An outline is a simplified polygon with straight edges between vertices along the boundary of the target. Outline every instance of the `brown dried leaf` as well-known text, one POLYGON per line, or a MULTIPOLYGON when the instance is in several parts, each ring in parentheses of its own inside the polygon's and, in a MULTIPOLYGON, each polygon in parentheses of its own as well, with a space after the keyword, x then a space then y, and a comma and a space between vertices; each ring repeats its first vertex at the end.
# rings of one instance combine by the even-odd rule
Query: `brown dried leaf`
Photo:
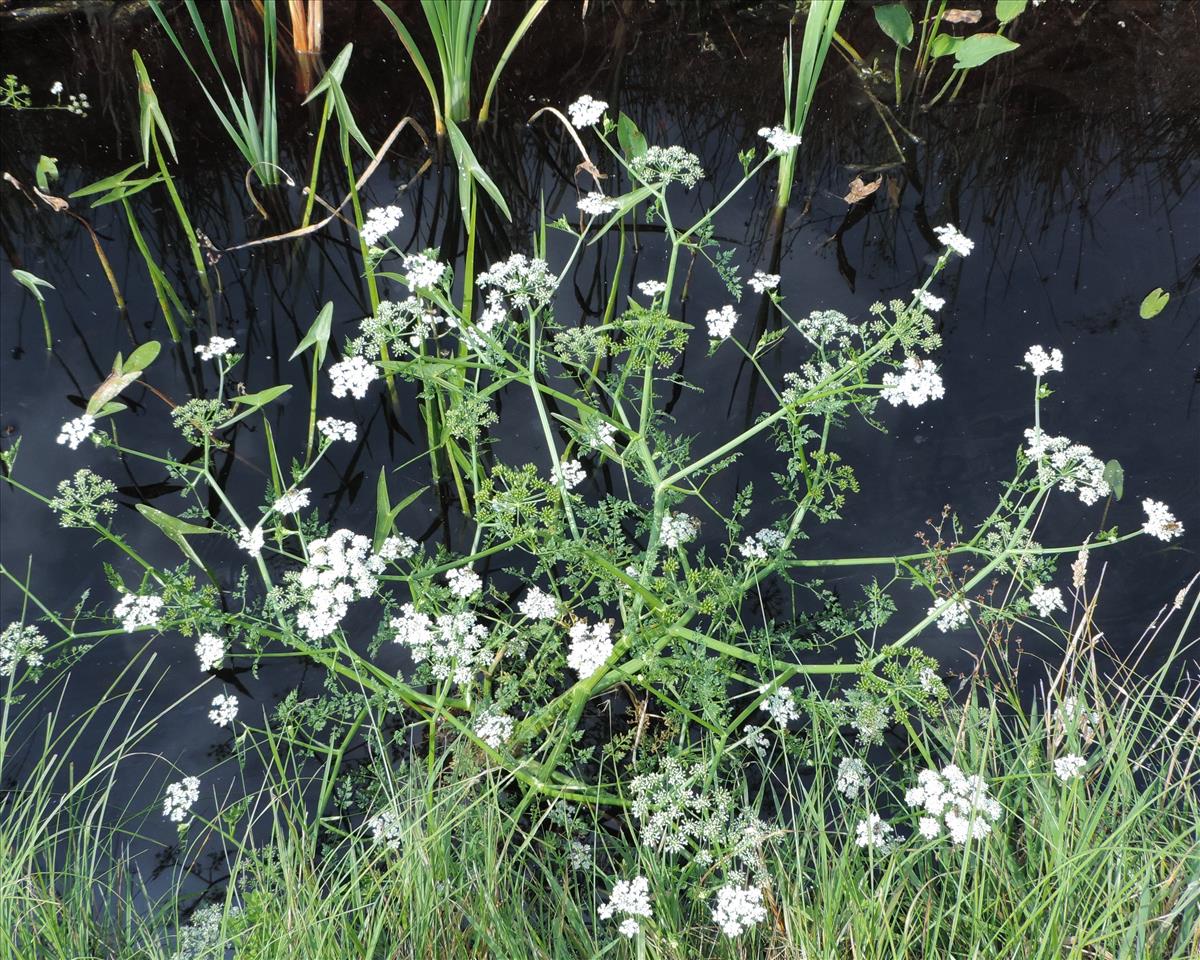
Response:
POLYGON ((981 10, 975 9, 950 9, 945 12, 942 18, 944 22, 955 24, 974 24, 980 22, 982 15, 981 10))
POLYGON ((901 190, 899 180, 894 177, 887 177, 887 193, 889 204, 892 209, 900 209, 901 190))
POLYGON ((879 187, 883 180, 882 174, 878 179, 871 183, 865 183, 860 176, 851 181, 849 185, 849 193, 842 199, 849 204, 853 204, 860 201, 873 194, 879 187))

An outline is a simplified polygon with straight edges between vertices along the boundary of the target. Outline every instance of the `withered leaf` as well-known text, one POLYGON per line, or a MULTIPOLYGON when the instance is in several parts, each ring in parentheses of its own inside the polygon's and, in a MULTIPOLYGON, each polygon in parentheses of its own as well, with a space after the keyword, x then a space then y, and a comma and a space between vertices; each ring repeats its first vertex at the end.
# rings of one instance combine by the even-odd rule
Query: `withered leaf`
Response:
POLYGON ((944 22, 956 24, 974 24, 980 22, 982 15, 981 10, 975 9, 951 9, 944 12, 943 19, 944 22))
POLYGON ((883 179, 882 174, 880 177, 871 183, 865 183, 861 177, 856 177, 849 183, 849 193, 842 199, 849 204, 853 204, 862 200, 871 195, 878 189, 881 184, 883 179))
POLYGON ((893 177, 888 177, 887 188, 887 193, 889 204, 892 209, 898 209, 900 206, 901 190, 899 180, 893 177))

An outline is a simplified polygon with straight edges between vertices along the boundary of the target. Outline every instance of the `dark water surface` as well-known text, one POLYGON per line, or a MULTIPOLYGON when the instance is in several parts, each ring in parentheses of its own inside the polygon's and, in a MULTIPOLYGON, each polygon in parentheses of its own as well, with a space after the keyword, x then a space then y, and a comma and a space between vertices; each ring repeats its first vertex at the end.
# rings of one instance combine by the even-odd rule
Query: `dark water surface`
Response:
MULTIPOLYGON (((833 52, 810 120, 781 253, 782 292, 793 316, 830 307, 862 320, 873 301, 908 297, 937 254, 930 227, 952 221, 977 243, 973 256, 953 264, 934 289, 947 299, 940 362, 947 398, 919 409, 883 410, 887 435, 854 421, 834 445, 862 484, 841 522, 817 528, 802 550, 814 557, 890 554, 918 549, 913 535, 951 503, 969 524, 989 514, 1032 416, 1033 377, 1017 366, 1030 343, 1062 348, 1067 364, 1043 410, 1044 426, 1125 465, 1126 497, 1104 509, 1059 496, 1038 534, 1043 543, 1075 542, 1104 525, 1140 526, 1142 496, 1167 501, 1189 532, 1169 546, 1144 537, 1109 554, 1100 620, 1115 651, 1128 650, 1157 610, 1196 572, 1200 511, 1200 62, 1194 43, 1199 5, 1130 3, 1045 5, 1022 16, 1013 35, 1023 47, 973 76, 959 99, 904 119, 918 139, 901 138, 901 159, 857 77, 833 52), (874 197, 850 209, 841 197, 855 173, 886 178, 874 197), (1138 319, 1138 303, 1155 286, 1171 292, 1168 309, 1150 321, 1138 319)), ((711 204, 740 178, 736 155, 782 114, 778 58, 789 10, 785 4, 635 5, 625 21, 611 5, 551 4, 505 75, 493 125, 475 135, 477 152, 509 201, 514 223, 488 220, 484 261, 527 250, 543 196, 548 218, 575 212, 574 148, 553 125, 523 122, 540 104, 566 105, 587 91, 632 115, 653 143, 679 143, 699 154, 710 179, 678 201, 682 216, 711 204)), ((84 446, 74 454, 54 443, 59 427, 105 375, 115 353, 169 335, 118 206, 72 205, 98 229, 130 308, 118 314, 87 235, 73 220, 38 209, 8 184, 0 184, 0 306, 0 434, 5 447, 21 438, 17 478, 44 493, 85 465, 123 487, 118 524, 142 554, 174 566, 177 551, 131 509, 140 501, 175 514, 183 508, 163 471, 84 446), (9 276, 15 266, 45 277, 55 352, 46 355, 36 304, 9 276)), ((92 115, 0 111, 2 169, 29 183, 39 153, 58 157, 60 196, 127 166, 137 158, 137 101, 129 50, 142 52, 179 148, 178 185, 191 219, 219 248, 283 231, 299 220, 299 190, 265 196, 270 222, 258 215, 243 186, 245 168, 151 16, 55 20, 21 30, 4 21, 2 63, 44 98, 55 79, 90 96, 92 115)), ((307 422, 308 366, 285 362, 322 304, 335 302, 335 338, 351 335, 369 309, 352 238, 338 225, 309 240, 230 253, 219 262, 221 290, 210 311, 200 296, 176 219, 159 187, 133 201, 144 233, 197 324, 152 367, 151 384, 174 402, 216 385, 191 350, 214 333, 235 338, 248 357, 234 372, 253 391, 284 381, 295 387, 270 413, 279 449, 301 452, 307 422)), ((420 416, 408 397, 395 421, 377 388, 363 401, 329 399, 322 382, 321 414, 359 421, 362 443, 335 450, 310 478, 316 504, 333 525, 370 532, 378 469, 414 461, 389 475, 394 500, 427 483, 420 416)), ((68 609, 90 588, 90 603, 108 609, 115 601, 99 570, 98 556, 135 572, 81 531, 60 531, 50 511, 1 484, 2 563, 20 572, 32 556, 31 587, 50 608, 68 609)), ((428 122, 424 92, 389 29, 369 4, 328 3, 326 57, 355 42, 346 85, 359 126, 374 144, 408 113, 428 122)), ((418 138, 404 136, 369 185, 364 207, 398 201, 407 214, 394 238, 408 249, 458 249, 453 177, 430 170, 395 200, 426 158, 418 138)), ((698 334, 680 371, 707 392, 682 394, 672 408, 681 431, 698 433, 697 454, 733 434, 770 402, 728 349, 711 362, 698 334)), ((716 224, 745 276, 766 265, 773 180, 767 176, 723 210, 716 224)), ((223 735, 204 718, 215 684, 172 711, 152 746, 186 770, 203 769, 220 753, 223 735)), ((297 181, 307 181, 316 122, 296 89, 302 70, 284 57, 279 74, 281 161, 297 181)), ((592 322, 604 309, 616 248, 587 254, 562 289, 555 314, 563 325, 592 322)), ((117 422, 125 441, 142 450, 184 452, 161 399, 139 387, 117 422)), ((256 505, 267 482, 262 429, 245 420, 222 466, 239 507, 256 505)), ((107 684, 145 642, 141 636, 105 639, 70 688, 82 704, 107 684)), ((461 518, 432 495, 404 514, 407 533, 464 550, 461 518)), ((183 664, 152 697, 165 705, 197 682, 191 638, 165 636, 152 643, 160 665, 183 664)), ((305 679, 303 667, 279 664, 237 677, 257 706, 269 705, 305 679)), ((660 236, 647 231, 621 274, 622 293, 666 270, 660 236)), ((729 298, 714 274, 699 263, 681 316, 694 324, 729 298)), ((760 492, 750 529, 768 521, 771 483, 760 458, 746 458, 728 473, 726 492, 756 481, 760 492)), ((851 7, 842 28, 860 52, 886 54, 868 9, 851 7)), ((949 664, 967 665, 973 637, 928 638, 927 649, 949 664)), ((514 397, 501 418, 508 451, 520 450, 526 412, 514 397)), ((749 291, 741 304, 743 337, 756 319, 777 324, 749 291)), ((6 582, 0 590, 0 624, 18 617, 22 597, 6 582)), ((799 363, 796 345, 771 353, 766 367, 776 377, 799 363)), ((203 556, 231 577, 229 545, 197 544, 203 556)), ((318 192, 340 201, 345 178, 329 165, 318 192)), ((486 29, 478 58, 490 66, 502 41, 486 29)), ((901 596, 901 614, 923 612, 922 598, 901 596)), ((597 470, 584 489, 595 497, 610 479, 597 470)), ((568 248, 552 238, 551 266, 562 263, 568 248)), ((399 669, 400 655, 384 649, 380 665, 399 669)), ((858 577, 833 584, 855 593, 858 577)))

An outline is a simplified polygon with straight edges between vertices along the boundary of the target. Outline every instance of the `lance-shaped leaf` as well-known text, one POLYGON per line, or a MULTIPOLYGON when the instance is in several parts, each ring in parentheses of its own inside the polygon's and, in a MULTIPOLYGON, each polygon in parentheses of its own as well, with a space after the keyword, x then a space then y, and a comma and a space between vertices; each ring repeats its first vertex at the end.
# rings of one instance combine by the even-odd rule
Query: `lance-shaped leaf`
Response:
POLYGON ((213 529, 193 524, 179 519, 146 504, 137 504, 137 510, 164 533, 168 538, 179 547, 186 557, 202 569, 211 581, 216 584, 215 577, 186 538, 190 535, 199 535, 215 533, 213 529))
POLYGON ((323 365, 326 355, 331 332, 333 309, 333 302, 328 302, 321 309, 305 336, 290 356, 288 361, 293 360, 310 348, 315 348, 318 368, 323 365))
POLYGON ((44 297, 39 287, 45 287, 51 289, 55 289, 51 283, 27 271, 19 269, 12 269, 12 278, 25 287, 38 302, 44 304, 44 297))
POLYGON ((512 216, 501 192, 479 163, 465 137, 454 122, 445 117, 445 125, 458 172, 460 202, 465 223, 470 223, 470 181, 478 183, 498 205, 507 220, 511 222, 512 216))
POLYGON ((348 43, 340 52, 304 101, 305 105, 321 94, 326 94, 326 110, 333 109, 343 129, 369 154, 373 155, 374 151, 357 125, 345 96, 342 85, 347 67, 353 51, 353 43, 348 43))
POLYGON ((49 181, 59 179, 59 172, 57 166, 57 158, 41 155, 35 170, 35 181, 42 192, 49 190, 49 181))
POLYGON ((253 393, 232 397, 230 402, 247 408, 221 425, 219 429, 223 429, 236 423, 254 413, 291 389, 291 384, 282 384, 253 393))
POLYGON ((648 147, 646 139, 637 126, 627 115, 621 112, 618 118, 617 130, 619 143, 624 153, 629 160, 644 155, 647 151, 648 147))
POLYGON ((1123 498, 1124 482, 1124 472, 1120 462, 1114 459, 1106 462, 1103 473, 1103 479, 1109 486, 1115 499, 1119 501, 1123 498))
POLYGON ((89 399, 86 410, 89 415, 96 416, 117 411, 110 405, 122 391, 135 382, 157 357, 161 349, 161 344, 157 341, 149 341, 137 347, 127 360, 118 353, 110 373, 89 399))
POLYGON ((139 53, 134 49, 132 55, 137 76, 140 117, 140 131, 144 166, 149 166, 151 157, 150 144, 152 132, 156 130, 161 133, 172 158, 178 161, 171 134, 161 110, 147 71, 139 53))
POLYGON ((373 539, 373 550, 378 551, 387 537, 392 533, 394 522, 398 515, 429 488, 423 487, 408 496, 395 506, 391 506, 386 479, 386 468, 381 468, 377 481, 376 498, 376 514, 373 539))

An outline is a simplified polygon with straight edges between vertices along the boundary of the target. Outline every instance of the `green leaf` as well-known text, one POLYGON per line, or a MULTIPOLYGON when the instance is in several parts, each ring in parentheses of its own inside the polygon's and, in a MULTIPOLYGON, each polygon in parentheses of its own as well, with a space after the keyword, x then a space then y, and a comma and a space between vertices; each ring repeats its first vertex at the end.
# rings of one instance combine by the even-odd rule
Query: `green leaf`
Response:
POLYGON ((49 181, 59 179, 59 172, 57 166, 57 158, 40 155, 35 171, 35 179, 39 189, 44 192, 49 189, 49 181))
POLYGON ((1150 319, 1158 315, 1167 306, 1171 295, 1159 287, 1148 293, 1141 303, 1139 310, 1139 314, 1142 319, 1150 319))
POLYGON ((1113 459, 1106 463, 1103 473, 1103 479, 1109 486, 1115 499, 1119 501, 1123 498, 1124 480, 1124 472, 1122 466, 1117 460, 1113 459))
POLYGON ((147 369, 160 353, 162 345, 157 341, 149 341, 137 347, 123 363, 121 367, 121 372, 141 372, 147 369))
POLYGON ((180 548, 184 555, 204 571, 209 578, 215 585, 216 579, 187 539, 188 535, 210 534, 216 532, 212 529, 188 523, 145 504, 138 504, 136 508, 145 517, 156 526, 174 543, 180 548))
POLYGON ((1027 0, 997 0, 996 9, 996 14, 997 18, 1001 24, 1005 24, 1011 21, 1024 12, 1027 5, 1027 0))
POLYGON ((232 403, 246 405, 248 409, 246 413, 252 412, 268 404, 291 389, 291 384, 282 384, 254 393, 231 397, 232 403))
POLYGON ((373 551, 378 551, 391 530, 390 513, 391 506, 386 479, 386 467, 381 467, 378 476, 376 490, 376 513, 373 537, 373 551))
POLYGON ((930 56, 933 58, 939 58, 955 53, 964 40, 962 38, 946 34, 937 34, 932 39, 930 43, 930 56))
POLYGON ((1016 49, 1020 45, 998 34, 990 33, 978 33, 963 39, 955 49, 955 68, 968 69, 980 66, 995 57, 1016 49))
POLYGON ((28 290, 37 301, 44 304, 45 300, 39 288, 44 287, 51 289, 55 289, 52 284, 27 271, 15 268, 11 273, 13 278, 28 290))
POLYGON ((132 54, 138 81, 138 91, 140 115, 140 130, 144 165, 149 166, 151 157, 150 142, 152 131, 157 130, 162 136, 173 159, 178 160, 169 128, 161 111, 157 97, 153 89, 148 73, 138 52, 134 50, 132 54))
POLYGON ((479 163, 466 139, 455 123, 447 117, 444 121, 459 175, 460 193, 464 222, 470 223, 470 212, 469 189, 465 189, 468 178, 479 184, 492 198, 499 207, 507 220, 512 221, 512 216, 501 192, 479 163))
POLYGON ((914 26, 910 14, 901 2, 874 7, 873 11, 878 24, 885 34, 900 47, 905 48, 911 44, 914 34, 914 26))
POLYGON ((305 336, 288 359, 293 360, 311 347, 315 347, 318 367, 323 364, 331 334, 333 303, 328 301, 321 309, 305 336))
POLYGON ((644 155, 648 148, 646 139, 634 122, 622 111, 619 115, 617 130, 619 143, 627 158, 631 159, 644 155))
POLYGON ((87 404, 86 413, 93 416, 97 415, 126 388, 136 381, 140 376, 142 371, 135 370, 127 373, 115 371, 111 373, 92 395, 87 404))

